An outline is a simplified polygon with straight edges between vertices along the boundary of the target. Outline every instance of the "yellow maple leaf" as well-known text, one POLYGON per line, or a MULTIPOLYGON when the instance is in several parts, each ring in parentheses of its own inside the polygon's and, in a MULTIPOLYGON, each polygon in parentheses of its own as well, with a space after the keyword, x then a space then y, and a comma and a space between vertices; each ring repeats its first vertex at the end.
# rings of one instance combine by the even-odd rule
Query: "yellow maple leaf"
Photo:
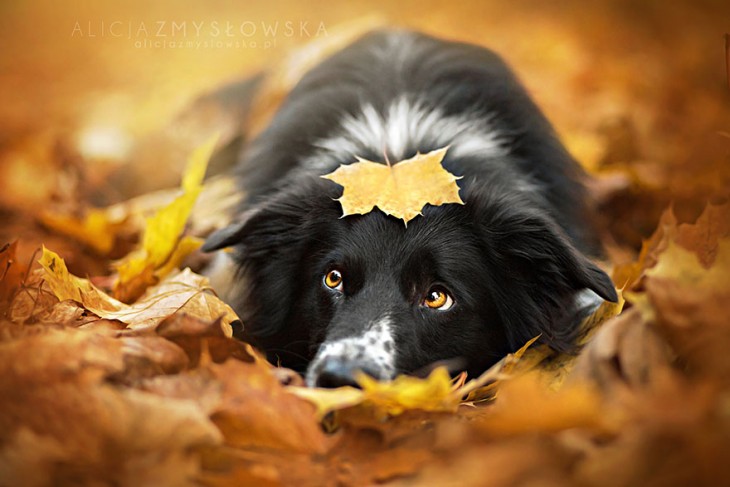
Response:
POLYGON ((446 367, 438 367, 432 371, 428 377, 424 379, 416 377, 401 375, 392 381, 381 382, 363 373, 359 374, 357 380, 363 391, 363 400, 377 409, 393 416, 401 414, 407 410, 413 410, 454 412, 458 406, 460 398, 453 394, 451 378, 446 367))
POLYGON ((418 154, 412 158, 391 165, 374 162, 358 158, 358 162, 341 166, 333 172, 322 177, 343 186, 343 195, 338 199, 343 209, 343 216, 370 213, 376 205, 384 213, 401 219, 406 223, 419 215, 426 204, 437 206, 449 203, 464 204, 459 195, 459 188, 456 182, 459 178, 445 170, 441 163, 448 149, 444 147, 425 154, 418 154))
MULTIPOLYGON (((320 420, 333 411, 359 407, 379 415, 397 416, 406 411, 413 410, 436 412, 454 412, 461 402, 472 402, 487 396, 493 397, 500 380, 511 376, 526 351, 540 336, 527 342, 521 349, 505 358, 479 377, 464 384, 453 380, 445 367, 436 367, 427 378, 400 375, 391 381, 380 381, 361 373, 357 378, 361 390, 350 387, 342 387, 335 389, 309 388, 293 386, 287 388, 289 392, 312 403, 316 408, 320 420)), ((538 364, 532 364, 523 368, 527 371, 538 364)))
POLYGON ((130 302, 138 298, 146 288, 156 283, 180 263, 185 256, 202 245, 202 240, 188 238, 181 241, 181 237, 194 204, 202 189, 202 184, 209 160, 217 140, 216 135, 194 151, 189 158, 182 182, 182 194, 147 220, 140 248, 134 251, 115 264, 119 276, 114 286, 114 295, 123 301, 130 302))
POLYGON ((730 290, 730 238, 718 239, 716 260, 708 270, 702 266, 701 262, 695 253, 683 248, 673 241, 670 241, 666 249, 659 258, 656 266, 645 272, 649 277, 662 279, 673 280, 684 286, 692 287, 700 291, 709 292, 730 290))
POLYGON ((289 386, 287 391, 311 403, 315 406, 318 419, 321 421, 330 412, 354 406, 362 403, 364 395, 362 390, 347 386, 334 389, 315 388, 296 386, 289 386))
POLYGON ((100 316, 106 312, 114 312, 125 305, 121 302, 107 295, 88 280, 75 276, 69 272, 64 261, 59 255, 43 246, 41 257, 38 261, 44 271, 43 278, 53 293, 60 301, 71 300, 77 302, 90 311, 100 316))
POLYGON ((83 217, 60 213, 50 210, 42 210, 38 217, 41 223, 47 227, 57 232, 70 237, 89 246, 97 252, 103 255, 110 253, 114 245, 117 234, 125 227, 126 218, 117 218, 105 209, 93 208, 86 210, 83 217))

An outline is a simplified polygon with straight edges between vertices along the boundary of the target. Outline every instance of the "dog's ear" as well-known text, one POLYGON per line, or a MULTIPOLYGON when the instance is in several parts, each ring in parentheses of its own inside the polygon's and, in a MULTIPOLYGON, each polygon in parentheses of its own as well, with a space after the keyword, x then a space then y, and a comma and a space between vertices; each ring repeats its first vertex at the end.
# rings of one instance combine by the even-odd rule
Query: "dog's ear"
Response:
POLYGON ((334 185, 319 177, 310 176, 297 181, 297 185, 290 185, 273 192, 273 196, 263 199, 243 212, 233 223, 210 234, 202 248, 205 253, 229 247, 245 247, 248 252, 272 248, 289 243, 297 236, 295 230, 307 223, 306 215, 320 213, 336 208, 334 185))
POLYGON ((225 227, 217 230, 210 234, 201 248, 202 252, 211 252, 240 244, 247 232, 247 226, 256 214, 261 212, 261 208, 255 208, 245 212, 232 223, 225 227))
POLYGON ((542 335, 542 341, 557 350, 566 351, 571 349, 581 320, 586 314, 586 309, 578 305, 579 298, 588 289, 605 300, 616 302, 618 298, 613 282, 606 274, 572 245, 559 227, 547 215, 531 209, 517 201, 504 201, 485 210, 481 221, 483 236, 495 275, 491 277, 492 288, 496 294, 495 300, 512 346, 520 346, 534 336, 542 335))
POLYGON ((231 255, 239 267, 238 279, 244 283, 241 287, 245 295, 234 297, 234 306, 244 322, 256 322, 256 337, 271 335, 282 330, 286 325, 288 316, 301 290, 301 278, 309 261, 305 257, 312 254, 312 246, 324 239, 321 222, 337 221, 339 214, 338 203, 333 199, 336 195, 330 193, 331 183, 321 178, 303 178, 294 185, 278 189, 272 197, 263 199, 249 209, 243 212, 236 222, 210 235, 202 249, 208 252, 228 247, 232 249, 231 255))

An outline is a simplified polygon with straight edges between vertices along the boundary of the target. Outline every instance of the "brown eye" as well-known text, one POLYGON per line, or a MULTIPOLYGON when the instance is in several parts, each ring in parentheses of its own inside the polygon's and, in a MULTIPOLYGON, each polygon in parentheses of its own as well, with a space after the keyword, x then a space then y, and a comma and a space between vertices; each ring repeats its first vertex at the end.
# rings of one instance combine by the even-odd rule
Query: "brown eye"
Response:
POLYGON ((453 298, 445 291, 442 288, 437 287, 430 289, 425 298, 423 304, 427 307, 431 309, 444 311, 450 309, 453 305, 453 298))
POLYGON ((338 290, 342 290, 343 277, 340 271, 333 269, 326 274, 324 278, 324 282, 327 287, 331 289, 338 290))

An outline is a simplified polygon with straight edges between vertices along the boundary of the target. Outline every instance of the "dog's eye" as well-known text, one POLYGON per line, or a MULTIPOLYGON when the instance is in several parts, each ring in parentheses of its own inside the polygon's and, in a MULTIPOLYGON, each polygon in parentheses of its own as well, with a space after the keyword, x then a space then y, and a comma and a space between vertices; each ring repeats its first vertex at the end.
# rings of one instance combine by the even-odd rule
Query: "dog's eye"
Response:
POLYGON ((342 290, 343 284, 343 277, 340 271, 333 269, 326 274, 324 278, 324 283, 328 288, 336 290, 342 290))
POLYGON ((443 289, 439 287, 434 287, 429 290, 423 302, 423 305, 431 309, 443 311, 450 309, 453 305, 454 302, 452 297, 443 289))

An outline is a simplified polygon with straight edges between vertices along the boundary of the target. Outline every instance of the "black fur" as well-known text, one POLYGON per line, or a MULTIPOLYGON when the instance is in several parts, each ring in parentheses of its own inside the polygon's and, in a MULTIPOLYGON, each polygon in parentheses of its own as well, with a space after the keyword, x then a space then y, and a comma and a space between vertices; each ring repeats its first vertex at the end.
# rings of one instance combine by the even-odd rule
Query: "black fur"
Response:
MULTIPOLYGON (((377 318, 386 314, 393 320, 397 372, 414 372, 436 361, 458 359, 472 375, 480 372, 536 335, 556 350, 571 350, 580 314, 574 303, 576 292, 589 288, 606 300, 617 300, 612 281, 586 257, 598 249, 585 208, 580 169, 559 142, 547 121, 502 61, 490 51, 475 46, 447 42, 408 32, 381 32, 366 37, 327 60, 307 74, 288 97, 269 128, 244 152, 240 176, 246 196, 239 222, 210 236, 206 251, 232 246, 246 291, 231 299, 251 339, 265 350, 271 360, 304 372, 322 343, 359 335, 377 318), (342 217, 338 201, 342 188, 320 176, 354 160, 356 155, 382 163, 389 148, 364 147, 359 154, 344 154, 327 167, 313 170, 301 161, 318 153, 318 140, 336 135, 344 114, 357 115, 366 101, 383 114, 391 102, 404 95, 428 102, 450 117, 472 112, 491 121, 503 139, 504 153, 455 157, 448 151, 443 166, 458 176, 464 205, 430 207, 407 225, 376 210, 366 215, 342 217), (433 311, 422 306, 424 295, 435 284, 445 287, 454 298, 455 305, 447 311, 433 311), (337 293, 322 284, 323 276, 334 267, 344 274, 344 289, 337 293)), ((420 140, 409 143, 406 156, 438 148, 432 140, 420 140)))

